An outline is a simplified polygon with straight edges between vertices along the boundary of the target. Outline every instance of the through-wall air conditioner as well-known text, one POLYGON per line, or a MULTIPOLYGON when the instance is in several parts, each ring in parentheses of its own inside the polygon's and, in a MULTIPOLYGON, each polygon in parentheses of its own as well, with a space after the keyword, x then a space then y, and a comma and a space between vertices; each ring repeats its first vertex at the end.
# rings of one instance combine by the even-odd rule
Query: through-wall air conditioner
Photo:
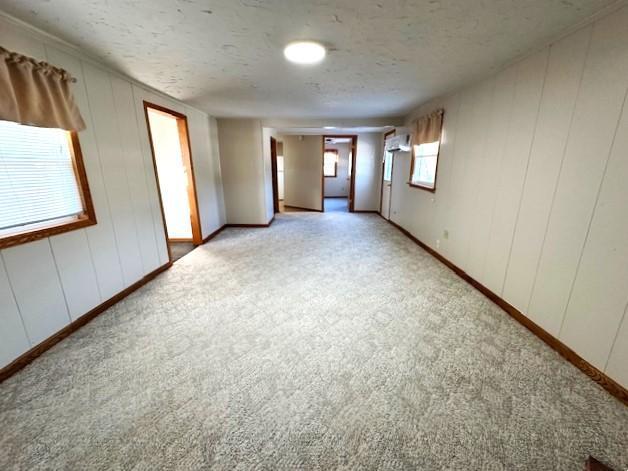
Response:
POLYGON ((411 150, 411 138, 410 134, 400 134, 394 136, 388 137, 385 142, 385 150, 389 152, 394 152, 398 151, 407 152, 411 150))

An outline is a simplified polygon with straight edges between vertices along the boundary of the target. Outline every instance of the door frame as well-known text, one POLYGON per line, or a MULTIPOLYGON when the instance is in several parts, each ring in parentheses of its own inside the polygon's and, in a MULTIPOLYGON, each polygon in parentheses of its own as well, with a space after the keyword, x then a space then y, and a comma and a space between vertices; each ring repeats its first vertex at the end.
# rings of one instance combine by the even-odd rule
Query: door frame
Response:
MULTIPOLYGON (((380 186, 380 203, 379 212, 383 217, 382 212, 383 194, 384 180, 385 158, 385 142, 387 137, 391 135, 395 135, 397 129, 393 129, 383 134, 383 145, 384 157, 382 160, 381 181, 380 186)), ((392 194, 392 177, 394 169, 394 154, 393 154, 391 166, 391 192, 392 194)), ((389 214, 387 219, 390 219, 390 212, 391 194, 389 198, 389 214)))
POLYGON ((355 190, 356 161, 357 153, 358 135, 354 134, 323 134, 322 137, 321 173, 321 207, 323 212, 325 211, 324 200, 324 189, 325 185, 324 168, 325 140, 327 138, 351 138, 351 168, 350 185, 348 201, 348 212, 354 212, 355 190))
POLYGON ((275 138, 271 136, 270 139, 270 150, 271 164, 272 180, 273 202, 274 213, 279 213, 280 211, 279 203, 278 184, 278 177, 277 173, 278 169, 277 160, 277 142, 275 138))
MULTIPOLYGON (((167 242, 191 242, 195 245, 202 245, 202 240, 201 221, 198 202, 189 133, 189 129, 186 115, 157 104, 144 100, 143 103, 151 153, 164 229, 165 236, 167 242), (169 237, 167 227, 156 160, 152 134, 149 118, 149 110, 160 112, 176 119, 183 162, 188 178, 188 199, 190 210, 190 220, 192 232, 192 239, 175 239, 169 237)), ((167 243, 170 262, 172 260, 169 245, 167 243)))

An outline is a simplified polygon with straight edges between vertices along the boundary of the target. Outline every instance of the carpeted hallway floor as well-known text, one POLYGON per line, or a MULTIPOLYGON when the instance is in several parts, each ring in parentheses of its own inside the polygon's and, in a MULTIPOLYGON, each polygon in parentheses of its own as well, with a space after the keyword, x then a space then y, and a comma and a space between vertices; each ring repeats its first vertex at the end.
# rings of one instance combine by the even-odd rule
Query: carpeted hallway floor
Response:
POLYGON ((0 470, 80 469, 150 470, 159 469, 350 469, 579 470, 590 453, 620 469, 628 465, 628 409, 451 272, 377 216, 334 212, 281 214, 269 229, 229 229, 183 258, 169 270, 52 349, 21 372, 0 385, 0 470))

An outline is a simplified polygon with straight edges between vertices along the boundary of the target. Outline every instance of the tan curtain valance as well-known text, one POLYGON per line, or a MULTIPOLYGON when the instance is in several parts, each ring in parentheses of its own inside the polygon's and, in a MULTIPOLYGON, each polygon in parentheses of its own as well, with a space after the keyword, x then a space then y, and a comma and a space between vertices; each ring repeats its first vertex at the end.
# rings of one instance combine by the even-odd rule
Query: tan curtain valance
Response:
POLYGON ((440 140, 444 109, 439 109, 418 119, 417 118, 415 132, 413 138, 413 145, 419 145, 425 143, 435 142, 440 140))
POLYGON ((0 119, 38 127, 57 128, 73 131, 78 131, 84 129, 85 125, 79 110, 74 101, 70 88, 70 83, 75 81, 67 71, 22 55, 10 52, 0 46, 0 119))

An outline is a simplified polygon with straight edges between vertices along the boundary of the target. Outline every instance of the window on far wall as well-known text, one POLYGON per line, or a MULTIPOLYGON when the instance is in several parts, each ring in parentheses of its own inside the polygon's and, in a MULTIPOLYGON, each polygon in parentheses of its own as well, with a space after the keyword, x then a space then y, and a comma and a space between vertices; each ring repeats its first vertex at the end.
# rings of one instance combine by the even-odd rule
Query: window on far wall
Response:
POLYGON ((338 151, 333 149, 331 150, 325 150, 324 155, 324 177, 337 177, 338 151))
POLYGON ((435 142, 425 143, 413 146, 413 157, 411 167, 411 179, 410 184, 414 186, 431 190, 435 189, 436 173, 440 142, 435 140, 435 142))
POLYGON ((385 151, 384 156, 384 175, 383 177, 385 182, 391 182, 392 180, 392 171, 393 157, 393 153, 388 151, 385 151))
POLYGON ((56 129, 28 126, 6 121, 0 121, 0 247, 7 247, 91 225, 96 223, 76 133, 56 129))

